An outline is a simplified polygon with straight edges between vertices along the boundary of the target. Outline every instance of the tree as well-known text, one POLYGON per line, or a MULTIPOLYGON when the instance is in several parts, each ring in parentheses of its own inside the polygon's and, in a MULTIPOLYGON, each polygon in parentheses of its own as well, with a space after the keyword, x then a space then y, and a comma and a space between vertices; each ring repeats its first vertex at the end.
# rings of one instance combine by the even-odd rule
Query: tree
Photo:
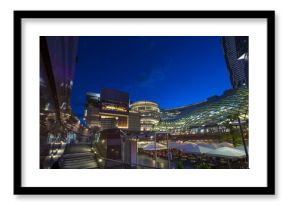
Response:
MULTIPOLYGON (((240 112, 236 112, 229 115, 227 120, 225 124, 225 125, 229 130, 230 128, 230 133, 232 136, 233 145, 236 146, 236 137, 233 128, 233 124, 231 124, 235 121, 239 122, 238 123, 239 128, 240 136, 242 140, 242 144, 243 144, 246 156, 248 159, 248 152, 247 147, 245 141, 243 130, 243 127, 240 118, 240 112)), ((246 118, 246 123, 248 122, 246 118)))
POLYGON ((232 114, 228 115, 228 116, 226 120, 223 124, 228 130, 229 128, 229 132, 232 142, 233 145, 236 146, 236 135, 234 129, 234 127, 232 123, 236 120, 237 120, 237 116, 235 114, 232 114))

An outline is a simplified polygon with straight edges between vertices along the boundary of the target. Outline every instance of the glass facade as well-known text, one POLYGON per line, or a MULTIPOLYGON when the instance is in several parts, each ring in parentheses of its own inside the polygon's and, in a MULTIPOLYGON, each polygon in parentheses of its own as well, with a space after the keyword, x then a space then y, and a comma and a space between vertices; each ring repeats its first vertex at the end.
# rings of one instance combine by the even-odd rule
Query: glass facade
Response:
POLYGON ((40 168, 46 168, 52 166, 53 163, 58 160, 59 155, 58 153, 66 143, 76 139, 82 129, 80 124, 80 120, 73 113, 70 106, 70 101, 71 91, 73 84, 74 73, 76 61, 76 57, 78 41, 78 37, 41 36, 40 39, 40 168))
POLYGON ((232 116, 239 117, 244 121, 248 121, 248 88, 245 86, 238 89, 229 90, 224 92, 223 96, 216 96, 208 99, 207 101, 200 103, 179 108, 163 110, 161 115, 161 119, 159 124, 155 126, 154 130, 159 131, 169 131, 173 133, 188 133, 192 132, 195 133, 202 132, 210 130, 218 132, 220 129, 225 127, 229 120, 233 121, 230 123, 235 123, 232 119, 231 120, 232 116))
POLYGON ((227 37, 222 37, 222 42, 224 50, 225 58, 230 75, 230 77, 233 88, 237 88, 242 86, 244 85, 248 85, 249 81, 248 73, 249 67, 248 63, 249 55, 249 49, 248 51, 249 45, 249 40, 248 36, 225 36, 227 37))

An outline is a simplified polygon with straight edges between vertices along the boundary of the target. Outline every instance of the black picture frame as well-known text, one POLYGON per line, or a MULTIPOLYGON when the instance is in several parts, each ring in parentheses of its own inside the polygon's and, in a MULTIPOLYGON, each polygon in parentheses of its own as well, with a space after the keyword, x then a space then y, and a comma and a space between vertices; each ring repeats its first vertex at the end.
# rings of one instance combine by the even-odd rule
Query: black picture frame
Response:
POLYGON ((275 11, 14 11, 14 194, 19 195, 45 195, 49 194, 60 195, 84 195, 92 194, 107 195, 111 194, 118 195, 142 195, 146 194, 155 195, 203 195, 207 194, 216 195, 239 195, 243 194, 252 195, 271 195, 275 194, 275 11), (21 131, 22 125, 21 118, 22 114, 21 105, 23 93, 21 91, 21 79, 22 73, 21 62, 22 58, 21 51, 21 41, 22 33, 21 26, 23 18, 38 18, 42 19, 55 18, 148 18, 210 18, 214 19, 217 18, 224 19, 228 18, 239 19, 247 19, 251 18, 267 20, 267 113, 267 186, 265 187, 22 187, 22 167, 21 153, 22 135, 21 131))

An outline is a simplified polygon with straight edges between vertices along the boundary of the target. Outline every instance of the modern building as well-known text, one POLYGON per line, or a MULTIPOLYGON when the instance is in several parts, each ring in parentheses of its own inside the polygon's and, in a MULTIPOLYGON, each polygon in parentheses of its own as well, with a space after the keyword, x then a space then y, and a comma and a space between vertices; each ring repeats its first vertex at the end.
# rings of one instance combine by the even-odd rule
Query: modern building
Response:
POLYGON ((101 116, 100 123, 101 130, 111 129, 119 127, 118 126, 118 117, 106 116, 102 115, 104 116, 101 116))
POLYGON ((82 128, 80 121, 74 114, 71 109, 70 102, 72 86, 73 86, 74 74, 76 65, 78 42, 78 37, 64 36, 41 36, 39 40, 40 42, 40 111, 40 168, 46 168, 50 166, 47 160, 48 157, 52 157, 51 153, 55 149, 54 145, 59 143, 62 141, 64 142, 69 140, 68 136, 72 135, 78 137, 78 133, 82 128))
POLYGON ((99 116, 101 100, 100 102, 100 95, 99 93, 87 92, 86 95, 86 101, 85 108, 84 119, 86 123, 87 127, 92 128, 98 128, 101 126, 100 123, 100 116, 99 116))
POLYGON ((243 86, 248 86, 249 82, 249 65, 248 61, 249 57, 249 37, 247 36, 224 36, 226 37, 222 37, 222 43, 223 45, 225 58, 230 75, 230 77, 231 83, 233 88, 237 88, 243 86))
POLYGON ((140 117, 140 113, 135 111, 130 110, 129 113, 129 125, 128 130, 131 131, 139 131, 141 130, 140 117))
POLYGON ((101 118, 101 127, 102 131, 104 128, 108 129, 112 128, 128 129, 128 125, 129 105, 129 94, 126 92, 121 91, 112 89, 105 88, 101 90, 101 96, 100 94, 101 100, 100 114, 101 118), (102 125, 107 125, 105 126, 107 127, 102 127, 102 125), (112 126, 109 128, 107 128, 108 126, 112 126))
POLYGON ((94 93, 90 93, 92 92, 87 93, 87 99, 85 111, 84 116, 86 123, 89 128, 97 127, 101 130, 117 128, 124 129, 128 129, 129 107, 129 97, 128 93, 112 89, 105 88, 101 90, 100 94, 94 93))
POLYGON ((228 123, 236 123, 237 115, 245 123, 248 119, 248 88, 244 86, 243 87, 226 91, 220 96, 216 96, 208 98, 207 100, 202 102, 186 106, 176 108, 168 109, 162 109, 160 122, 154 128, 155 131, 165 131, 170 132, 173 134, 196 134, 201 133, 220 132, 224 132, 228 123), (235 120, 233 120, 233 116, 235 116, 235 120))
POLYGON ((150 101, 139 101, 132 103, 130 106, 130 110, 133 111, 140 113, 140 119, 141 127, 141 131, 149 131, 153 130, 154 126, 157 125, 160 119, 160 111, 159 106, 157 103, 150 101))

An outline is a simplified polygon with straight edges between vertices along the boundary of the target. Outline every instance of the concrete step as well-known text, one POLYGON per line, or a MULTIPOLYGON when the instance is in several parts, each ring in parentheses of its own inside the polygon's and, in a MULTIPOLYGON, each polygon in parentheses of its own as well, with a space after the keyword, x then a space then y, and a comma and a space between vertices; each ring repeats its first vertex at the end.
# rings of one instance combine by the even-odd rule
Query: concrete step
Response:
POLYGON ((89 159, 91 160, 84 160, 72 161, 66 162, 68 161, 64 162, 64 165, 67 165, 72 164, 70 165, 77 164, 82 164, 95 162, 95 160, 93 159, 89 159))
POLYGON ((90 146, 82 144, 72 144, 74 145, 69 145, 69 147, 67 147, 63 156, 63 168, 66 169, 89 169, 98 168, 98 164, 95 158, 95 154, 91 152, 90 147, 90 146))
POLYGON ((82 153, 78 153, 66 154, 65 153, 63 157, 66 158, 80 157, 84 156, 83 157, 89 156, 93 156, 94 154, 90 152, 84 152, 82 153))
POLYGON ((97 164, 93 163, 95 164, 89 164, 81 165, 77 165, 71 166, 73 165, 68 165, 64 166, 64 169, 87 169, 98 168, 97 164))

